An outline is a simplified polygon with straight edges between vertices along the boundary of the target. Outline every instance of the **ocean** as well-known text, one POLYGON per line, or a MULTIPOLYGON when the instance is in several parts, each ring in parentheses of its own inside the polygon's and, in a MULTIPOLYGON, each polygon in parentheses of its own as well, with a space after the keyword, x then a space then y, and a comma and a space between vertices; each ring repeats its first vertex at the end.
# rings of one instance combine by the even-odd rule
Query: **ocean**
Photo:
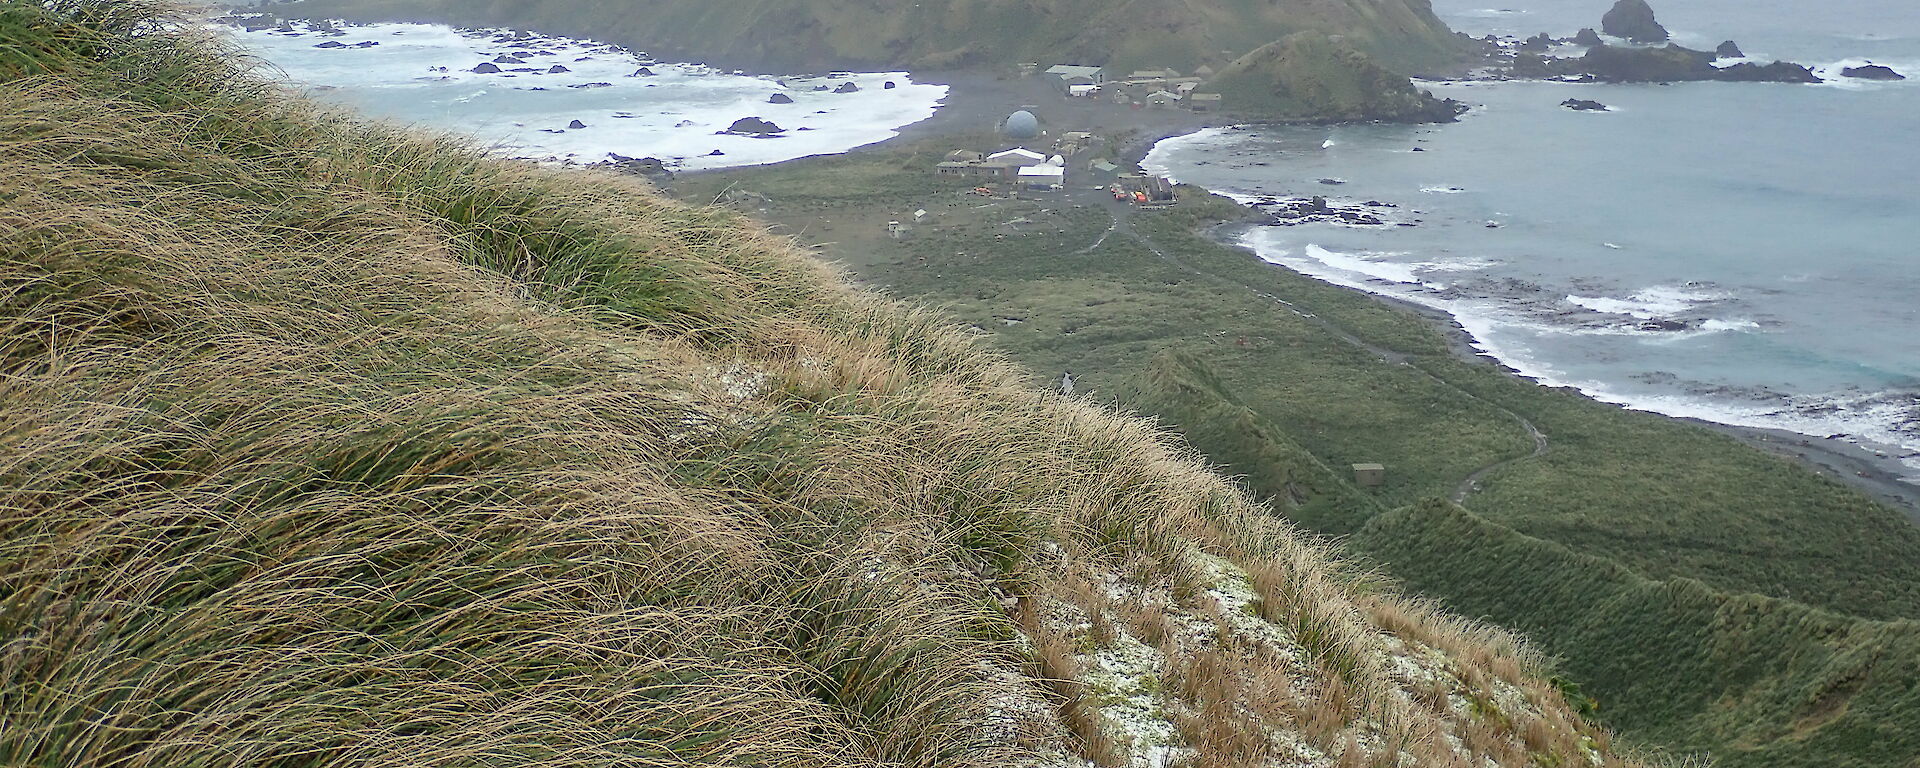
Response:
POLYGON ((642 54, 590 41, 548 37, 502 42, 498 33, 458 31, 441 25, 377 24, 339 27, 340 36, 325 35, 297 25, 295 32, 225 30, 248 52, 315 97, 379 117, 475 138, 505 155, 544 161, 589 163, 607 160, 609 153, 662 159, 670 169, 705 169, 773 163, 813 155, 832 154, 894 137, 898 128, 931 117, 946 95, 946 86, 915 83, 906 72, 824 73, 787 77, 749 76, 690 63, 658 62, 642 54), (767 138, 720 134, 742 117, 760 117, 788 130, 767 138), (518 63, 495 64, 504 71, 485 75, 470 71, 503 55, 533 51, 518 63), (785 94, 792 104, 768 103, 775 93, 785 94), (858 91, 835 93, 850 82, 858 91), (568 71, 549 74, 556 64, 568 71), (653 74, 633 76, 643 67, 653 74), (331 42, 347 47, 316 47, 331 42))
MULTIPOLYGON (((1828 78, 1868 61, 1893 67, 1913 78, 1898 83, 1601 85, 1548 82, 1463 82, 1422 84, 1474 107, 1458 124, 1439 126, 1246 127, 1213 129, 1160 142, 1145 162, 1150 169, 1251 203, 1315 196, 1382 215, 1384 226, 1319 223, 1251 227, 1238 238, 1260 258, 1328 281, 1445 310, 1473 335, 1477 347, 1526 375, 1631 408, 1842 440, 1900 460, 1920 486, 1920 16, 1907 0, 1702 0, 1656 3, 1679 44, 1709 49, 1735 39, 1752 60, 1798 60, 1828 78), (1566 99, 1598 100, 1612 112, 1577 112, 1559 106, 1566 99)), ((1509 7, 1485 8, 1486 0, 1436 0, 1436 10, 1458 32, 1526 37, 1544 31, 1563 38, 1598 22, 1608 0, 1510 0, 1509 7)))

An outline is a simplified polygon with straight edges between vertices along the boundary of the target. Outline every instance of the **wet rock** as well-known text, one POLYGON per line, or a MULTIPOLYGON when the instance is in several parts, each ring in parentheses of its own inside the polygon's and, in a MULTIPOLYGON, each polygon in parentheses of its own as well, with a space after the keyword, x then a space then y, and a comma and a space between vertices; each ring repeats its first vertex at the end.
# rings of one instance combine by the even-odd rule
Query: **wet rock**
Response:
POLYGON ((1766 65, 1744 63, 1720 69, 1715 79, 1732 82, 1765 82, 1815 84, 1824 81, 1805 66, 1788 62, 1776 62, 1766 65))
POLYGON ((883 84, 883 90, 892 90, 898 87, 896 82, 892 81, 885 81, 883 84))
POLYGON ((492 63, 504 65, 520 65, 525 64, 525 61, 517 57, 510 55, 501 55, 494 59, 492 63))
POLYGON ((847 82, 842 84, 838 87, 833 89, 833 93, 842 94, 854 93, 860 90, 858 86, 852 82, 847 82))
POLYGON ((588 83, 569 85, 568 88, 579 89, 590 89, 612 87, 612 83, 600 82, 588 83))
POLYGON ((1544 52, 1550 50, 1556 41, 1549 35, 1543 32, 1522 42, 1519 50, 1533 52, 1544 52))
POLYGON ((571 70, 563 65, 556 64, 547 70, 546 70, 548 74, 559 74, 572 72, 571 70))
POLYGON ((1846 77, 1861 79, 1889 81, 1906 80, 1905 76, 1890 67, 1879 65, 1867 65, 1859 67, 1848 67, 1843 69, 1841 74, 1846 77))
POLYGON ((482 63, 471 70, 472 72, 482 74, 493 74, 502 72, 501 68, 491 63, 482 63))
POLYGON ((1577 111, 1610 111, 1610 108, 1604 104, 1596 101, 1577 99, 1569 99, 1562 102, 1560 106, 1577 111))
POLYGON ((567 127, 569 129, 583 129, 589 126, 580 120, 576 119, 570 122, 567 127))
POLYGON ((1745 58, 1745 54, 1735 41, 1729 40, 1720 44, 1715 50, 1715 54, 1717 58, 1725 59, 1730 58, 1745 58))
POLYGON ((1572 42, 1578 45, 1590 47, 1606 44, 1593 28, 1583 28, 1572 38, 1572 42))
POLYGON ((1670 37, 1669 31, 1659 23, 1653 10, 1645 0, 1620 0, 1603 17, 1602 30, 1610 35, 1641 43, 1656 43, 1669 41, 1670 37))
POLYGON ((648 77, 655 76, 655 72, 649 68, 645 67, 641 67, 628 76, 631 77, 648 77))
POLYGON ((726 154, 720 150, 716 149, 712 151, 706 156, 723 156, 726 154))
POLYGON ((791 104, 795 102, 791 97, 783 93, 774 93, 768 98, 768 103, 773 104, 791 104))
POLYGON ((761 136, 765 136, 784 132, 784 129, 771 122, 758 117, 744 117, 731 124, 726 133, 761 136))
POLYGON ((314 48, 325 49, 334 49, 347 48, 349 45, 336 41, 327 41, 313 46, 314 48))

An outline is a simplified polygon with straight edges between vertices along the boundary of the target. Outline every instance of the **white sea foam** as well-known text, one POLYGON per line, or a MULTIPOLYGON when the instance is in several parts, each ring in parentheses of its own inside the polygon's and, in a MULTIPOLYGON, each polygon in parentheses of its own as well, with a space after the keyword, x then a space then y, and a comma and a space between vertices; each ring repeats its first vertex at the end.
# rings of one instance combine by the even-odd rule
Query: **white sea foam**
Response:
POLYGON ((1434 185, 1430 186, 1422 187, 1420 191, 1429 194, 1461 194, 1466 192, 1467 190, 1458 187, 1434 185))
MULTIPOLYGON (((1646 332, 1627 326, 1584 327, 1546 323, 1516 313, 1515 308, 1494 299, 1448 297, 1428 289, 1439 286, 1418 281, 1417 273, 1428 268, 1421 264, 1389 264, 1376 260, 1390 254, 1349 255, 1310 244, 1296 253, 1275 228, 1256 228, 1241 236, 1238 243, 1269 263, 1286 267, 1326 282, 1388 296, 1448 312, 1468 334, 1472 347, 1545 386, 1574 388, 1595 399, 1631 409, 1737 426, 1782 430, 1817 437, 1839 434, 1853 435, 1855 441, 1896 456, 1917 474, 1903 480, 1920 486, 1920 402, 1884 393, 1832 393, 1795 396, 1764 403, 1701 395, 1630 392, 1607 382, 1572 378, 1537 355, 1527 340, 1550 335, 1629 334, 1674 341, 1706 334, 1758 329, 1760 324, 1746 319, 1710 320, 1692 332, 1646 332)), ((1726 298, 1723 294, 1691 286, 1657 286, 1636 293, 1632 308, 1695 306, 1726 298)))
POLYGON ((1812 71, 1824 81, 1823 85, 1850 90, 1870 90, 1886 87, 1915 86, 1920 85, 1920 60, 1902 60, 1851 58, 1836 62, 1811 67, 1812 71), (1849 77, 1843 75, 1844 69, 1861 67, 1870 65, 1887 66, 1908 79, 1899 81, 1873 80, 1849 77))
POLYGON ((1695 309, 1704 304, 1725 299, 1726 295, 1688 286, 1653 286, 1636 292, 1625 298, 1597 297, 1570 295, 1565 298, 1568 302, 1600 313, 1624 315, 1644 320, 1671 318, 1695 309))
POLYGON ((341 28, 342 37, 228 30, 238 41, 283 72, 292 83, 326 91, 323 97, 348 101, 373 114, 475 137, 512 156, 591 162, 606 159, 608 153, 658 157, 681 169, 709 168, 772 163, 812 155, 836 153, 896 136, 898 128, 930 117, 947 94, 945 86, 914 83, 906 73, 864 73, 777 79, 722 73, 700 65, 661 63, 596 42, 544 37, 526 41, 496 42, 495 35, 463 33, 440 25, 380 24, 341 28), (739 118, 762 117, 788 130, 777 138, 718 135, 739 118), (479 74, 470 70, 505 53, 534 50, 553 53, 525 57, 525 64, 500 63, 503 73, 479 74), (368 48, 317 49, 324 41, 380 43, 368 48), (793 104, 768 103, 775 92, 787 94, 793 104), (841 94, 830 89, 853 82, 860 91, 841 94), (632 77, 641 65, 656 75, 632 77), (567 128, 574 119, 587 125, 583 130, 567 128), (556 63, 570 72, 547 74, 556 63))

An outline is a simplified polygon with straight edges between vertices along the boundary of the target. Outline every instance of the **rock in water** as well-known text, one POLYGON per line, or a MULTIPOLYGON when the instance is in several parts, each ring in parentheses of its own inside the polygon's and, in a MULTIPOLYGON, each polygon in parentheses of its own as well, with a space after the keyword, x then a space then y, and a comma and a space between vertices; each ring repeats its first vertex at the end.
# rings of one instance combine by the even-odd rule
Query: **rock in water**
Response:
POLYGON ((559 74, 572 72, 571 70, 565 66, 556 64, 546 71, 550 74, 559 74))
POLYGON ((1822 78, 1816 75, 1806 66, 1789 62, 1776 62, 1765 65, 1757 65, 1749 62, 1718 69, 1714 79, 1732 82, 1765 82, 1815 84, 1823 82, 1822 78))
POLYGON ((1573 44, 1589 47, 1604 45, 1604 42, 1597 32, 1592 28, 1583 28, 1572 39, 1573 44))
POLYGON ((1549 50, 1555 42, 1554 38, 1544 32, 1524 41, 1520 46, 1520 50, 1534 52, 1543 52, 1549 50))
POLYGON ((885 81, 883 85, 883 90, 891 90, 897 88, 897 84, 893 81, 885 81))
POLYGON ((784 132, 784 130, 775 124, 758 117, 746 117, 736 121, 728 128, 727 132, 732 133, 764 136, 784 132))
POLYGON ((1561 103, 1561 106, 1577 111, 1610 111, 1610 108, 1602 103, 1596 101, 1576 99, 1569 99, 1561 103))
POLYGON ((628 77, 646 77, 653 76, 656 74, 649 68, 645 67, 641 67, 628 77))
POLYGON ((568 129, 583 129, 588 126, 576 118, 567 125, 568 129))
POLYGON ((1892 81, 1905 80, 1906 77, 1890 67, 1879 65, 1868 65, 1859 67, 1847 67, 1842 70, 1842 75, 1851 78, 1892 81))
POLYGON ((834 89, 833 92, 839 94, 855 93, 861 89, 853 82, 847 82, 834 89))
POLYGON ((323 49, 335 49, 348 47, 346 44, 335 41, 327 41, 314 46, 312 47, 323 49))
POLYGON ((499 67, 491 63, 482 63, 471 70, 472 72, 482 74, 489 74, 498 73, 502 71, 499 67))
POLYGON ((1670 33, 1657 21, 1654 11, 1645 0, 1620 0, 1603 17, 1602 30, 1611 35, 1642 43, 1653 43, 1664 42, 1670 39, 1670 33))
POLYGON ((1716 48, 1715 53, 1718 58, 1745 58, 1745 54, 1740 48, 1735 41, 1729 40, 1722 43, 1716 48))
POLYGON ((791 104, 795 102, 791 97, 783 93, 774 93, 768 98, 768 103, 773 104, 791 104))

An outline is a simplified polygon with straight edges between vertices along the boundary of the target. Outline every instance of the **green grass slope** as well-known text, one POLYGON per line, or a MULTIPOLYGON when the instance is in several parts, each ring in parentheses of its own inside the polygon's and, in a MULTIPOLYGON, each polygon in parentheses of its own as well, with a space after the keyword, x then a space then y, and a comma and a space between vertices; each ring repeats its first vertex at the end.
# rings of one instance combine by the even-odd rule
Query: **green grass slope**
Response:
POLYGON ((1296 33, 1255 50, 1229 64, 1207 83, 1207 89, 1223 94, 1235 113, 1248 113, 1265 119, 1334 121, 1449 122, 1458 117, 1461 107, 1416 88, 1405 76, 1384 69, 1369 56, 1343 41, 1316 30, 1296 33))
POLYGON ((1190 70, 1204 63, 1220 64, 1289 34, 1309 29, 1345 36, 1350 44, 1407 73, 1442 66, 1457 60, 1461 45, 1432 12, 1429 0, 1193 0, 1176 4, 1155 0, 939 0, 883 6, 861 0, 736 0, 725 3, 690 0, 603 2, 584 0, 308 0, 292 7, 292 12, 366 19, 410 18, 470 25, 513 26, 557 34, 580 35, 625 44, 662 56, 759 69, 804 70, 843 67, 901 66, 918 68, 1005 67, 1017 62, 1087 62, 1128 70, 1167 67, 1190 70))
POLYGON ((1242 765, 1629 766, 1544 678, 1544 663, 1510 636, 1403 601, 1343 565, 1143 421, 1047 393, 943 319, 849 289, 802 250, 727 211, 670 202, 627 180, 497 161, 468 147, 316 111, 252 78, 161 2, 60 0, 0 4, 0 764, 11 766, 1057 766, 1242 765))
POLYGON ((1520 534, 1450 505, 1431 502, 1376 518, 1351 541, 1417 589, 1446 595, 1450 607, 1519 629, 1566 659, 1565 673, 1590 683, 1586 691, 1609 705, 1601 714, 1615 725, 1682 748, 1715 750, 1724 766, 1780 767, 1912 766, 1920 752, 1920 621, 1866 621, 1762 596, 1729 594, 1689 579, 1650 580, 1612 562, 1520 534), (1531 596, 1523 607, 1512 601, 1518 591, 1531 596), (1604 656, 1581 651, 1593 648, 1610 649, 1604 656))
POLYGON ((1207 238, 1197 229, 1244 213, 1216 198, 1193 195, 1164 212, 1122 212, 1042 200, 983 200, 927 170, 953 142, 939 142, 680 179, 678 193, 703 201, 728 188, 766 194, 762 212, 845 263, 862 281, 900 296, 939 302, 1026 365, 1052 378, 1071 370, 1081 390, 1157 417, 1292 520, 1315 532, 1341 538, 1350 552, 1455 609, 1524 630, 1562 661, 1562 674, 1598 699, 1600 717, 1636 740, 1713 753, 1732 766, 1837 765, 1911 768, 1920 751, 1903 733, 1916 728, 1914 619, 1920 618, 1920 535, 1909 521, 1846 486, 1706 429, 1606 405, 1457 359, 1426 321, 1356 293, 1270 266, 1207 238), (1384 462, 1389 480, 1381 489, 1356 487, 1348 464, 1384 462), (895 242, 883 225, 919 209, 931 215, 910 240, 895 242), (1452 497, 1477 475, 1458 517, 1428 500, 1452 497))

